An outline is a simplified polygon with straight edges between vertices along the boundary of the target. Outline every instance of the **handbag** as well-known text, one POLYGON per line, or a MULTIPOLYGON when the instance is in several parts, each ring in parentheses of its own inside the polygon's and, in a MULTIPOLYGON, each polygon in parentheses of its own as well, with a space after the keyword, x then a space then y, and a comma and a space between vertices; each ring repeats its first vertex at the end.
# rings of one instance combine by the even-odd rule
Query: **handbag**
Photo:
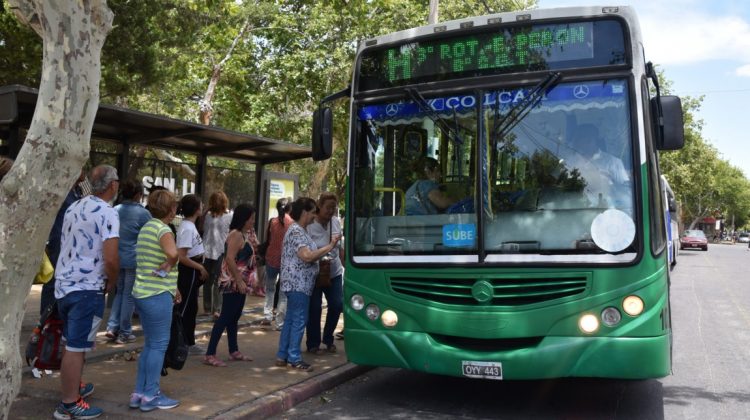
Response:
POLYGON ((182 369, 187 359, 189 348, 185 340, 183 329, 182 316, 183 314, 174 307, 172 317, 172 321, 170 329, 170 338, 167 350, 165 352, 161 376, 167 376, 167 368, 178 370, 182 369))
POLYGON ((319 262, 319 272, 316 281, 315 288, 326 288, 331 286, 331 259, 321 259, 319 262))
MULTIPOLYGON (((238 291, 234 282, 234 277, 228 266, 226 255, 227 251, 227 246, 225 242, 224 254, 219 259, 220 269, 217 281, 218 287, 224 293, 233 293, 238 291)), ((248 264, 238 264, 237 267, 242 278, 245 282, 248 294, 253 293, 254 290, 259 290, 260 286, 257 280, 255 258, 252 257, 248 259, 248 264)), ((235 262, 240 262, 240 252, 235 258, 235 262)), ((248 239, 243 237, 246 243, 248 239)))
POLYGON ((52 278, 54 274, 54 269, 48 256, 44 251, 42 260, 38 271, 34 279, 34 284, 45 284, 49 282, 52 278))
MULTIPOLYGON (((318 275, 316 279, 315 288, 327 288, 331 286, 331 258, 327 255, 319 259, 319 271, 318 275)), ((332 226, 333 222, 332 219, 329 223, 329 243, 332 238, 332 226)))

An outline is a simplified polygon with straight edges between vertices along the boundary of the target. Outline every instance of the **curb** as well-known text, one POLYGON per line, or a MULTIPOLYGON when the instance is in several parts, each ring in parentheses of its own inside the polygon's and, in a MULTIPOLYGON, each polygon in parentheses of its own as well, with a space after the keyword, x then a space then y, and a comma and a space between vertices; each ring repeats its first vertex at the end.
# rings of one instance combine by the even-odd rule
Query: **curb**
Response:
MULTIPOLYGON (((98 344, 95 351, 87 353, 85 358, 87 363, 93 363, 105 360, 109 360, 114 355, 128 353, 143 348, 144 344, 142 343, 129 343, 120 348, 113 348, 108 346, 104 349, 100 349, 98 344)), ((209 336, 211 332, 210 328, 206 330, 195 330, 195 338, 209 336)), ((244 321, 238 323, 238 329, 241 329, 253 326, 253 321, 244 321)), ((22 374, 31 374, 33 367, 25 365, 22 368, 22 374)), ((22 351, 21 357, 24 358, 22 351)), ((25 363, 25 359, 21 361, 25 363)))
POLYGON ((361 366, 350 363, 346 364, 327 372, 308 379, 302 382, 274 392, 238 406, 223 412, 217 413, 209 418, 220 420, 231 419, 262 419, 281 414, 302 402, 312 397, 363 374, 374 368, 370 366, 361 366))

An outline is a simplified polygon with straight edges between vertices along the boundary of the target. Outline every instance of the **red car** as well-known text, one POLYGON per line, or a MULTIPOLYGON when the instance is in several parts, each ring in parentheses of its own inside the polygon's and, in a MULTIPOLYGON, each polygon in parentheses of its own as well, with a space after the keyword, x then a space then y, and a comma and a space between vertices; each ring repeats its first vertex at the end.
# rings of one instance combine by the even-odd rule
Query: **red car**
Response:
POLYGON ((707 238, 705 234, 702 230, 685 230, 680 239, 680 249, 693 248, 699 248, 703 250, 703 251, 707 251, 708 247, 708 242, 707 238))

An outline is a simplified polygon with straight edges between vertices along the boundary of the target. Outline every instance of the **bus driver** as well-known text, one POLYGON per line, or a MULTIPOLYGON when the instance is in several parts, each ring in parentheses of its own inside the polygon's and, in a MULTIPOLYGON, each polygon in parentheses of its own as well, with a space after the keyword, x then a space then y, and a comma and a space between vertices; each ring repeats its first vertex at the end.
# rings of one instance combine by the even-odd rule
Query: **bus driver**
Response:
POLYGON ((405 209, 406 215, 423 215, 438 214, 454 204, 457 201, 449 197, 441 190, 438 182, 441 177, 441 171, 437 160, 429 157, 421 157, 415 162, 414 171, 419 179, 408 189, 405 195, 405 209))

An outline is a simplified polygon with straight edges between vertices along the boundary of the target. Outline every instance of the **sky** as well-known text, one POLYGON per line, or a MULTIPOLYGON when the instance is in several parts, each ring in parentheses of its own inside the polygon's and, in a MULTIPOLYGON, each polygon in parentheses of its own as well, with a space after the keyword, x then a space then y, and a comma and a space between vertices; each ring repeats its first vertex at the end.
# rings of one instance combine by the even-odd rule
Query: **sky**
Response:
POLYGON ((750 179, 750 67, 750 0, 621 0, 612 2, 581 0, 539 0, 539 8, 600 5, 611 6, 628 5, 634 8, 640 21, 646 58, 664 71, 664 76, 672 82, 672 93, 679 96, 704 97, 702 105, 696 114, 697 118, 703 120, 702 137, 717 149, 722 157, 743 171, 746 177, 750 179))

